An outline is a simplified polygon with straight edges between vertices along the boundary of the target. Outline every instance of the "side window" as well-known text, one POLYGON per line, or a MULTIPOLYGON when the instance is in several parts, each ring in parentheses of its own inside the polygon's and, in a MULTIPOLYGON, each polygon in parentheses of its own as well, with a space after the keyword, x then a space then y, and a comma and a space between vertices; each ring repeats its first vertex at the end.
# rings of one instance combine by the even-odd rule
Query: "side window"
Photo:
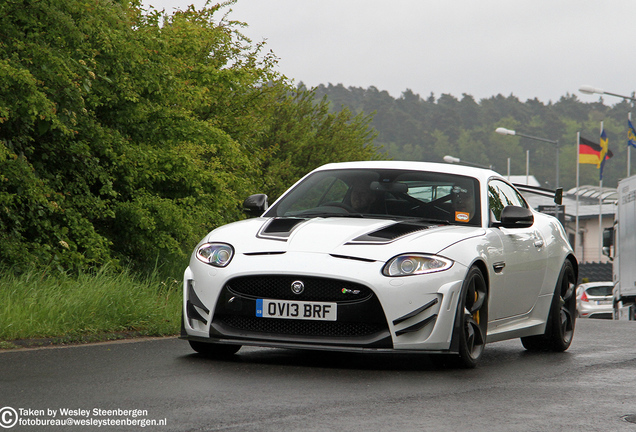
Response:
POLYGON ((501 213, 504 207, 512 205, 527 208, 528 206, 524 199, 515 189, 505 182, 498 180, 491 180, 488 185, 489 207, 492 215, 496 221, 500 221, 501 213))

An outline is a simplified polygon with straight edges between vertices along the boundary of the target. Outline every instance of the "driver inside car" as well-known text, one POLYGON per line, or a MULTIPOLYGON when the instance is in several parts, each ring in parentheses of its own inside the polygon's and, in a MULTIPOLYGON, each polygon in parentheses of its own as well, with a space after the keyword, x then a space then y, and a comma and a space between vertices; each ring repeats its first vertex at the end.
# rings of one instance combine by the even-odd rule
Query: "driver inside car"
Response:
POLYGON ((376 196, 374 192, 370 189, 370 185, 365 183, 358 183, 353 185, 350 195, 350 199, 351 207, 357 212, 363 213, 371 211, 372 206, 376 200, 376 196))

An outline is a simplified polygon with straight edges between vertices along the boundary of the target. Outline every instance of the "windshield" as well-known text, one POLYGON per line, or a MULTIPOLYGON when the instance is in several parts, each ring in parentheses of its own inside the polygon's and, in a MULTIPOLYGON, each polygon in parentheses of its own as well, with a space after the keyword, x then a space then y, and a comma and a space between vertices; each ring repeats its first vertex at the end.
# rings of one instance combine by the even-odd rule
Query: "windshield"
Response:
POLYGON ((266 212, 265 217, 372 217, 411 218, 474 226, 480 226, 481 222, 479 192, 479 184, 476 178, 440 173, 417 171, 357 169, 319 171, 307 177, 266 212))

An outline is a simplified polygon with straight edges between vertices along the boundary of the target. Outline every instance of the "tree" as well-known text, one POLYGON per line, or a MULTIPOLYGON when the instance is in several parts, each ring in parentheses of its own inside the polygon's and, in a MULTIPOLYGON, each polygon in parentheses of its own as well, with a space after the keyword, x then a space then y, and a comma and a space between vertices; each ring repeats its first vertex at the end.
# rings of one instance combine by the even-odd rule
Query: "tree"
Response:
POLYGON ((0 3, 0 265, 15 266, 55 264, 61 271, 128 262, 138 268, 171 267, 180 273, 191 250, 207 230, 242 217, 239 207, 245 196, 261 188, 275 195, 309 169, 332 160, 374 157, 367 117, 347 113, 329 113, 326 101, 314 101, 312 92, 296 89, 273 69, 277 59, 260 44, 254 44, 239 33, 243 24, 218 17, 233 1, 196 10, 192 7, 172 14, 142 9, 139 2, 96 0, 89 3, 78 0, 7 1, 0 3))
POLYGON ((330 113, 328 100, 324 99, 316 101, 314 92, 299 88, 295 91, 281 94, 270 115, 265 132, 261 135, 256 143, 263 151, 264 157, 261 164, 264 181, 262 185, 263 191, 272 197, 278 197, 288 187, 309 171, 329 161, 347 161, 376 159, 380 157, 375 146, 371 145, 373 134, 369 127, 370 118, 362 115, 355 115, 346 108, 336 113, 330 113))
MULTIPOLYGON (((371 124, 378 136, 376 143, 383 146, 386 157, 394 159, 440 161, 444 155, 449 154, 473 162, 494 166, 500 172, 507 171, 507 159, 511 159, 511 174, 525 173, 526 150, 530 152, 530 168, 541 184, 554 187, 555 175, 555 145, 512 136, 503 137, 494 133, 496 127, 505 127, 528 135, 559 141, 560 151, 560 185, 567 189, 576 185, 576 133, 580 132, 589 139, 598 140, 599 123, 604 120, 610 148, 616 155, 604 165, 604 186, 613 187, 624 174, 624 164, 619 162, 625 160, 628 103, 621 102, 611 107, 604 105, 602 99, 592 103, 582 103, 576 96, 567 94, 555 103, 544 104, 535 98, 523 102, 513 95, 508 96, 498 95, 478 101, 464 93, 461 100, 444 93, 437 99, 433 93, 424 100, 410 90, 406 90, 399 98, 394 98, 374 87, 368 89, 348 88, 349 100, 343 85, 318 86, 318 94, 331 100, 331 89, 337 87, 339 106, 360 108, 360 100, 366 101, 363 112, 374 114, 371 124)), ((598 182, 598 170, 594 165, 581 166, 581 181, 594 184, 598 182)))

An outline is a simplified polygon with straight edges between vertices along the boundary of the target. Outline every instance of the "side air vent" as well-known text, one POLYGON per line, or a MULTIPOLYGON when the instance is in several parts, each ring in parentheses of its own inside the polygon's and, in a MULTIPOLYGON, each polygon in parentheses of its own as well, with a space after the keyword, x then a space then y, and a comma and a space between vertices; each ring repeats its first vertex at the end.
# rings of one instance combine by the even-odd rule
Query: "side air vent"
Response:
POLYGON ((210 311, 203 303, 196 294, 193 288, 191 279, 188 282, 188 291, 187 289, 188 298, 186 306, 186 310, 189 321, 190 319, 190 324, 192 327, 192 320, 196 320, 200 321, 204 324, 207 324, 207 320, 201 314, 197 308, 207 315, 210 311))

